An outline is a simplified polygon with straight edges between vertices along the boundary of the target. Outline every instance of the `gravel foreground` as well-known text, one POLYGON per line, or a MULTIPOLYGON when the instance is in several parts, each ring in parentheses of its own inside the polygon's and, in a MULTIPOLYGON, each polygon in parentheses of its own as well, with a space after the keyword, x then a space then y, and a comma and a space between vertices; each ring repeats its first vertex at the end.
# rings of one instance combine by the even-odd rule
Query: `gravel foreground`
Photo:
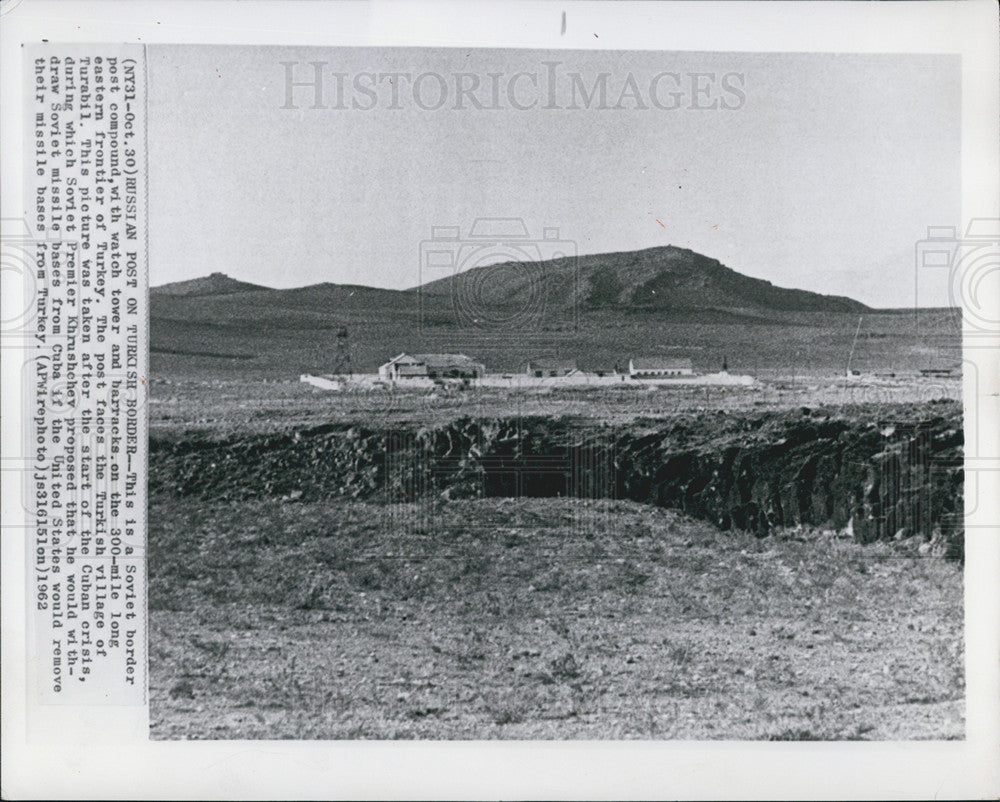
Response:
POLYGON ((455 500, 383 505, 357 501, 221 500, 195 505, 166 492, 150 497, 150 732, 153 739, 659 739, 816 740, 961 739, 964 735, 962 574, 959 565, 934 556, 922 537, 860 545, 849 535, 798 526, 763 538, 718 528, 669 509, 628 501, 590 501, 561 498, 455 500))

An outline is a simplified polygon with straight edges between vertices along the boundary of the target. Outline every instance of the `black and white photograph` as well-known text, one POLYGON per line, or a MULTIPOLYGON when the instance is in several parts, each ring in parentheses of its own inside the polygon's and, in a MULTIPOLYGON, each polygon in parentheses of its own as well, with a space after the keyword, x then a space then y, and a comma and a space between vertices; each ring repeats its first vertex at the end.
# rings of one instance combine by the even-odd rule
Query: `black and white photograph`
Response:
POLYGON ((1000 192, 997 8, 986 2, 493 2, 200 2, 0 0, 2 194, 3 712, 3 798, 994 798, 1000 786, 1000 528, 1000 192))
POLYGON ((959 217, 960 96, 958 59, 949 56, 392 49, 150 47, 148 51, 150 267, 149 649, 152 738, 911 740, 964 737, 961 316, 945 271, 913 264, 930 226, 959 217))

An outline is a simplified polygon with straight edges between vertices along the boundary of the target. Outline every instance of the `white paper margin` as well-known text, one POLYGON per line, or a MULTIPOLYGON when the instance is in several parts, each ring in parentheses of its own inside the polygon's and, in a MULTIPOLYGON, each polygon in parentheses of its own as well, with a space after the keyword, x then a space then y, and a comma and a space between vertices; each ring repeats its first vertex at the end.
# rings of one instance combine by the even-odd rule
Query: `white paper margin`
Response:
MULTIPOLYGON (((53 708, 60 737, 49 742, 25 741, 25 540, 15 517, 20 489, 6 464, 3 477, 3 798, 507 798, 995 798, 1000 792, 1000 491, 997 483, 1000 368, 995 350, 967 354, 976 365, 977 382, 966 372, 967 431, 979 431, 979 455, 995 468, 980 472, 981 489, 967 541, 966 591, 967 739, 963 742, 848 743, 664 742, 411 742, 148 742, 145 715, 123 718, 121 708, 53 708)), ((4 0, 0 5, 0 66, 2 77, 2 203, 4 210, 21 209, 21 116, 21 41, 100 42, 501 47, 786 52, 960 53, 963 58, 963 226, 972 218, 999 217, 997 8, 992 1, 869 3, 835 2, 561 2, 340 2, 46 2, 42 0, 4 0), (560 36, 563 10, 572 22, 560 36)), ((19 436, 20 393, 3 392, 3 450, 19 436)), ((3 387, 6 391, 20 366, 3 361, 3 387)))

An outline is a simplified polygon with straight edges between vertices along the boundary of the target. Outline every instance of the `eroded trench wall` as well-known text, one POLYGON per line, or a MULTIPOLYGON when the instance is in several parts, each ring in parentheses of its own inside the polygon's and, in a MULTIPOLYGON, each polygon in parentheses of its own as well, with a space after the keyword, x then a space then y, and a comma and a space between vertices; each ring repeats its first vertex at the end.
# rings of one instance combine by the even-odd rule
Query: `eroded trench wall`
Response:
POLYGON ((561 418, 465 418, 438 426, 397 425, 378 428, 336 423, 277 435, 241 436, 218 440, 195 434, 150 440, 149 491, 232 500, 265 497, 308 500, 343 498, 395 503, 422 499, 488 496, 559 496, 627 499, 675 508, 724 528, 739 528, 765 536, 777 528, 802 524, 848 529, 862 542, 920 534, 947 543, 947 556, 962 556, 962 431, 961 406, 950 401, 910 406, 748 413, 707 412, 619 425, 561 418))

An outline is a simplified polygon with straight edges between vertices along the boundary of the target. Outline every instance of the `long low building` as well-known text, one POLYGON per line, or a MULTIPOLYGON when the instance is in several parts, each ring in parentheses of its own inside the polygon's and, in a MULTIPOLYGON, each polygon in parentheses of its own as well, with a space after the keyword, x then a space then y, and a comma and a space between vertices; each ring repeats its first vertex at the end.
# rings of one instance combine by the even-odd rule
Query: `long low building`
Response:
POLYGON ((379 367, 379 375, 383 380, 394 381, 410 379, 478 379, 486 374, 485 366, 464 354, 411 354, 402 353, 379 367))
POLYGON ((693 365, 691 359, 687 358, 661 357, 649 357, 647 358, 634 358, 629 360, 629 373, 632 378, 655 378, 693 375, 693 365))

